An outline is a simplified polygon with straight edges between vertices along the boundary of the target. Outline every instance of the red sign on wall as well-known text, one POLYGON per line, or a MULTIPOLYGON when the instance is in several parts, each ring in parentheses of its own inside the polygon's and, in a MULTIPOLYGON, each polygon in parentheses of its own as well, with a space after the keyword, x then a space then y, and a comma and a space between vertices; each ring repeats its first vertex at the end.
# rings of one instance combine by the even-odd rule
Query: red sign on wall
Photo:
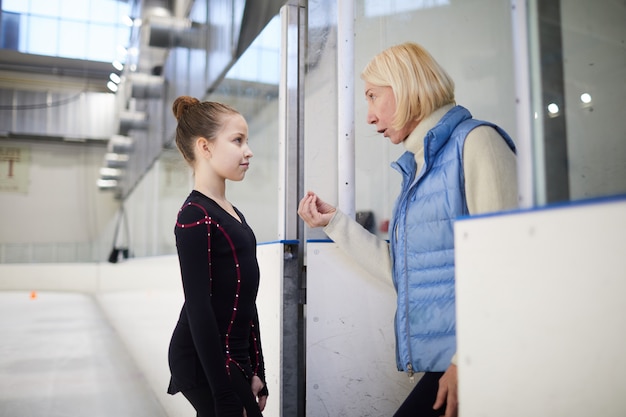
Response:
POLYGON ((9 192, 28 193, 29 177, 30 153, 30 148, 22 146, 0 146, 0 192, 9 192))

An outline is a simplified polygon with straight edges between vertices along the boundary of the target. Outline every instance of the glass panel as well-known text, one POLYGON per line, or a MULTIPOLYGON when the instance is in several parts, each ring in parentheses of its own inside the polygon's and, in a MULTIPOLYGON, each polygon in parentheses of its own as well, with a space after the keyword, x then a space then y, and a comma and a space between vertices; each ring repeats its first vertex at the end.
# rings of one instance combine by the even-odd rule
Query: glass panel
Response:
MULTIPOLYGON (((280 18, 274 18, 266 27, 219 84, 210 89, 211 93, 206 97, 198 96, 210 85, 204 74, 212 74, 207 65, 216 55, 206 56, 223 50, 229 45, 212 38, 206 50, 190 50, 178 48, 172 50, 165 71, 169 80, 166 106, 165 121, 168 125, 166 131, 173 133, 175 120, 171 115, 170 105, 177 96, 185 94, 193 95, 201 99, 226 103, 241 112, 248 124, 250 146, 254 155, 248 173, 242 182, 227 182, 227 197, 245 216, 254 231, 259 243, 274 241, 278 239, 278 109, 278 96, 280 32, 280 18), (262 49, 262 58, 250 59, 259 55, 261 40, 269 45, 262 49), (260 72, 260 65, 268 74, 260 72)), ((171 237, 172 225, 172 213, 176 212, 186 197, 193 184, 190 170, 177 149, 164 150, 159 159, 159 166, 162 171, 159 189, 159 202, 164 219, 163 235, 158 238, 159 253, 176 253, 171 237)), ((206 20, 204 2, 196 2, 192 11, 193 21, 206 20)), ((139 247, 135 241, 132 246, 139 247)), ((226 53, 222 58, 229 58, 226 53)), ((131 197, 136 198, 136 191, 131 197)))
POLYGON ((115 55, 118 59, 122 58, 122 62, 123 60, 122 56, 121 58, 119 52, 120 47, 125 48, 129 48, 130 44, 131 29, 126 26, 116 26, 116 35, 114 39, 112 39, 115 49, 115 55))
POLYGON ((128 15, 128 6, 125 6, 117 0, 96 0, 90 2, 90 21, 95 22, 116 25, 121 23, 121 19, 124 14, 128 15))
MULTIPOLYGON (((305 190, 313 190, 324 200, 331 204, 337 204, 337 153, 336 146, 338 113, 337 108, 337 94, 336 85, 337 73, 336 24, 337 9, 335 0, 310 0, 308 14, 307 53, 306 64, 307 72, 304 82, 304 150, 305 190)), ((307 229, 307 239, 323 239, 327 237, 320 228, 307 229)))
POLYGON ((59 56, 70 58, 83 59, 87 57, 87 46, 89 25, 87 23, 66 21, 60 25, 59 38, 59 48, 58 52, 59 56))
POLYGON ((400 13, 448 5, 451 1, 447 0, 389 0, 386 2, 382 2, 378 0, 364 0, 365 12, 365 16, 370 17, 377 17, 389 15, 396 15, 400 13))
POLYGON ((122 23, 122 16, 129 14, 130 7, 128 3, 115 0, 96 0, 89 2, 81 0, 45 0, 13 1, 2 1, 2 10, 18 13, 11 20, 3 18, 1 46, 11 49, 17 49, 22 52, 26 53, 103 61, 113 61, 117 55, 114 49, 119 45, 128 46, 131 29, 122 23), (88 35, 83 26, 75 26, 81 22, 86 25, 93 22, 102 23, 93 26, 88 35), (76 39, 89 44, 85 54, 85 44, 75 45, 76 39), (79 31, 72 36, 73 29, 79 31), (16 22, 19 17, 19 26, 16 22))
POLYGON ((26 0, 2 0, 1 4, 2 10, 20 13, 28 13, 29 9, 30 2, 26 0))
POLYGON ((58 33, 59 21, 56 19, 31 16, 29 20, 29 32, 27 36, 27 53, 45 55, 56 55, 58 50, 58 33))
POLYGON ((83 0, 62 0, 60 6, 60 14, 64 19, 73 20, 79 20, 84 21, 89 19, 89 14, 90 2, 83 0))
POLYGON ((53 17, 59 17, 59 0, 30 0, 31 2, 30 13, 34 15, 53 17))
POLYGON ((565 98, 564 113, 567 136, 567 155, 569 170, 570 200, 626 193, 626 119, 624 115, 624 99, 626 91, 626 53, 623 46, 626 35, 626 4, 622 2, 591 2, 579 1, 561 1, 563 74, 565 98))
POLYGON ((258 242, 276 241, 278 237, 278 148, 278 97, 280 30, 280 20, 277 16, 270 22, 227 74, 225 79, 207 99, 227 103, 239 110, 247 120, 249 127, 249 142, 254 155, 251 161, 250 169, 242 182, 230 182, 227 189, 229 200, 241 210, 254 231, 258 242), (261 40, 267 41, 268 36, 275 36, 269 43, 274 50, 259 47, 261 40), (262 78, 261 66, 266 72, 262 78))
POLYGON ((92 24, 89 28, 89 44, 87 52, 87 59, 98 61, 107 61, 111 62, 117 58, 117 41, 116 43, 118 29, 114 26, 96 24, 92 24))
MULTIPOLYGON (((478 119, 488 120, 500 126, 515 139, 516 121, 511 19, 510 3, 493 0, 474 0, 470 6, 467 2, 432 1, 404 1, 396 0, 381 9, 377 2, 361 1, 356 2, 355 43, 355 150, 356 212, 373 212, 375 224, 373 228, 382 238, 387 236, 386 224, 390 217, 395 199, 399 192, 401 177, 389 165, 406 150, 402 145, 393 145, 387 139, 376 133, 375 128, 366 123, 367 105, 364 96, 364 84, 359 75, 367 63, 377 54, 389 46, 409 41, 415 42, 425 47, 451 76, 455 83, 455 95, 457 104, 464 106, 478 119)), ((327 114, 333 110, 322 110, 315 108, 327 114)))
POLYGON ((7 49, 18 50, 19 44, 19 36, 20 14, 16 13, 4 12, 1 13, 0 32, 0 48, 7 49))

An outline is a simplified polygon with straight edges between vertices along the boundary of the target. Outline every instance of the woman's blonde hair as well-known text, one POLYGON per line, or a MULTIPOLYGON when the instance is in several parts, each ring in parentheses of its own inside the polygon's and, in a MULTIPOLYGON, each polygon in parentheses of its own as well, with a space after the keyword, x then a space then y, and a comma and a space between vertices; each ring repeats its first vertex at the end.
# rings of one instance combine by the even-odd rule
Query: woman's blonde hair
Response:
POLYGON ((393 122, 393 128, 400 129, 412 120, 420 121, 442 106, 455 102, 454 95, 454 82, 447 73, 424 48, 417 44, 409 42, 393 46, 376 55, 367 65, 360 75, 363 80, 377 86, 391 86, 396 102, 396 111, 393 122))

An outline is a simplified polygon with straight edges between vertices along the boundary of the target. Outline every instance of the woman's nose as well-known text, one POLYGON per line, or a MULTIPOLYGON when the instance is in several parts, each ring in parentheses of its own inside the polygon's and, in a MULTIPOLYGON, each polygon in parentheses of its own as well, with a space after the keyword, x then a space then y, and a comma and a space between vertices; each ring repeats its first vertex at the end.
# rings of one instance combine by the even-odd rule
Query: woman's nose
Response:
POLYGON ((377 121, 377 119, 374 113, 370 111, 368 111, 366 118, 368 124, 375 124, 377 121))

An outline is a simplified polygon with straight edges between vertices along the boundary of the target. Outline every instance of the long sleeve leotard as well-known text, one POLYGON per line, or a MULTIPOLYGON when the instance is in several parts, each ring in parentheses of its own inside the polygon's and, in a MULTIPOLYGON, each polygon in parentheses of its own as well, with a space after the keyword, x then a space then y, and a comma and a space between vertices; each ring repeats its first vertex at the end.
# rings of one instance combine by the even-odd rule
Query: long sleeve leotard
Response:
POLYGON ((265 375, 256 304, 259 281, 259 269, 256 256, 256 239, 242 214, 235 208, 241 222, 225 211, 213 200, 194 190, 189 196, 179 212, 175 228, 175 234, 185 300, 170 343, 169 356, 171 379, 168 390, 169 394, 209 385, 212 391, 218 415, 242 415, 242 402, 239 394, 235 392, 230 382, 231 372, 243 372, 249 381, 255 374, 265 383, 265 375))

